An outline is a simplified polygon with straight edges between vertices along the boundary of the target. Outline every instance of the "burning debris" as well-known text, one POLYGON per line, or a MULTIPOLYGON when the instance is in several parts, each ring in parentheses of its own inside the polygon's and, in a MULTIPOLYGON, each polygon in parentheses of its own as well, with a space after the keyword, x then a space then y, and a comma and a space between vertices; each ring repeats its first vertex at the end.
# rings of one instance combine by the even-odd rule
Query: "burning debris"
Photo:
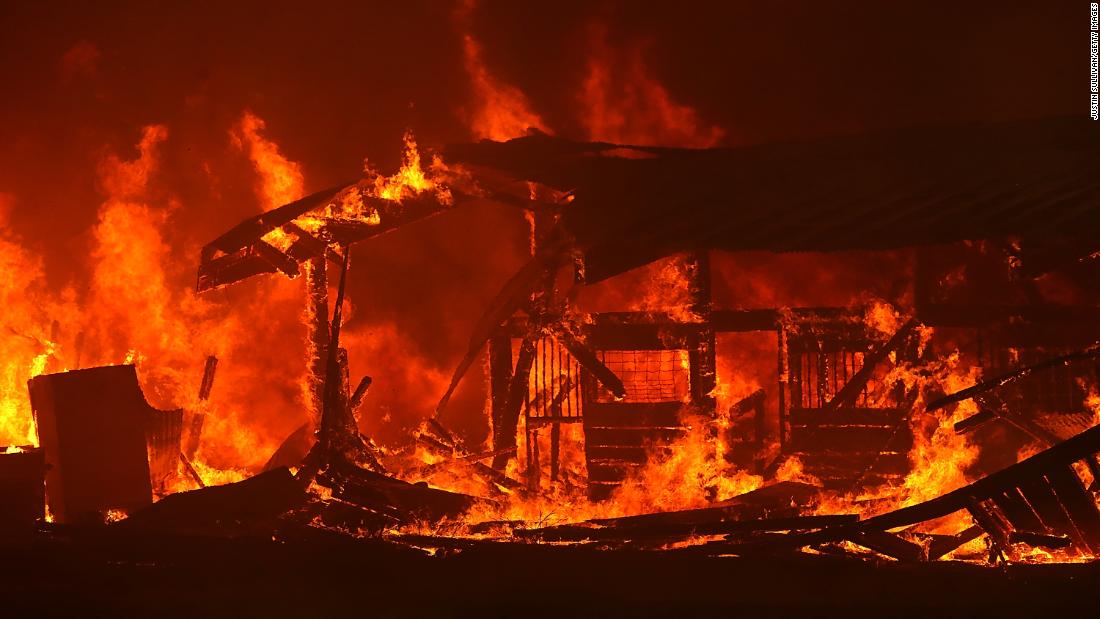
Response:
MULTIPOLYGON (((972 239, 982 216, 998 218, 997 235, 1020 234, 1058 214, 1070 231, 1094 217, 1085 205, 1100 189, 1089 165, 1068 165, 1053 182, 1043 166, 1050 157, 1073 164, 1094 145, 1059 141, 1061 125, 1051 122, 1041 135, 1023 125, 954 133, 962 157, 937 158, 924 134, 827 141, 762 154, 755 149, 697 151, 569 142, 538 133, 502 144, 488 142, 455 148, 460 164, 434 157, 428 169, 410 136, 401 170, 389 178, 370 170, 365 179, 305 196, 246 220, 203 248, 196 289, 208 292, 264 273, 305 279, 309 419, 270 456, 262 473, 236 483, 214 484, 192 462, 202 443, 218 359, 208 356, 193 407, 161 412, 145 403, 133 364, 37 375, 29 388, 41 449, 9 448, 0 458, 4 494, 20 504, 12 523, 43 516, 42 494, 30 491, 43 474, 49 511, 58 523, 118 521, 118 528, 220 536, 299 536, 319 529, 445 552, 502 544, 547 544, 717 556, 804 553, 917 562, 948 558, 995 562, 1087 559, 1100 552, 1100 515, 1096 501, 1100 435, 1087 405, 1095 397, 1096 313, 1088 308, 956 306, 945 267, 918 250, 905 312, 883 301, 844 307, 726 308, 715 302, 713 267, 716 251, 771 250, 882 249, 972 239), (436 409, 405 448, 382 447, 361 432, 360 411, 374 380, 353 377, 342 338, 352 247, 477 198, 522 207, 532 222, 531 257, 488 306, 436 409), (969 192, 1013 178, 1019 199, 1037 200, 1041 219, 1007 215, 998 204, 948 226, 919 209, 900 213, 878 236, 848 230, 855 222, 808 228, 764 216, 759 201, 809 217, 807 195, 827 196, 818 213, 838 212, 830 203, 898 201, 928 183, 915 169, 937 181, 939 201, 993 205, 969 192), (482 357, 487 360, 490 443, 474 446, 440 420, 461 380, 482 357), (672 293, 637 299, 632 311, 586 311, 577 303, 578 291, 669 255, 655 280, 672 293), (767 337, 774 384, 734 383, 718 369, 718 340, 733 333, 767 337), (807 173, 807 185, 794 188, 771 185, 773 161, 833 161, 837 153, 874 154, 879 170, 865 196, 844 194, 865 171, 853 162, 807 173), (1025 454, 974 479, 982 443, 994 441, 1025 454), (740 185, 676 184, 688 170, 718 177, 721 170, 738 170, 740 185), (992 152, 974 178, 960 177, 960 161, 992 152), (739 231, 748 223, 771 228, 772 243, 739 231), (748 211, 718 217, 714 209, 743 203, 748 211), (677 220, 666 217, 670 204, 683 205, 677 220), (939 167, 912 167, 930 156, 939 167), (646 156, 619 157, 624 148, 646 156)), ((1093 246, 1069 242, 1062 257, 1076 259, 1093 246)))

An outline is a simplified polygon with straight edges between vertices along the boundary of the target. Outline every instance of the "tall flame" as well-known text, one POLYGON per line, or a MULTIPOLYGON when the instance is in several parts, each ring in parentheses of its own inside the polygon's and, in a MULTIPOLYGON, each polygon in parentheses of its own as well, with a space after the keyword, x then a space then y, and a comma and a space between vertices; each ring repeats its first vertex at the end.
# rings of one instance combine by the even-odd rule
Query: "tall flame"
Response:
POLYGON ((469 78, 474 97, 473 107, 468 114, 468 123, 475 138, 502 141, 524 135, 530 127, 547 132, 545 124, 539 115, 534 112, 525 94, 518 88, 502 80, 491 72, 485 63, 481 44, 470 32, 470 15, 475 6, 474 0, 466 0, 459 4, 455 14, 462 36, 462 46, 464 66, 469 78))
POLYGON ((261 134, 266 128, 265 121, 250 111, 246 111, 239 122, 230 133, 234 145, 247 152, 250 160, 259 177, 258 193, 261 199, 261 204, 265 211, 296 200, 304 195, 304 178, 300 164, 287 158, 276 143, 261 134))
POLYGON ((644 57, 642 44, 635 44, 624 50, 615 49, 609 44, 606 26, 594 23, 590 28, 591 53, 589 57, 586 76, 580 92, 581 119, 590 139, 629 144, 695 147, 712 147, 725 137, 724 129, 703 122, 694 108, 675 101, 666 87, 652 75, 644 57))

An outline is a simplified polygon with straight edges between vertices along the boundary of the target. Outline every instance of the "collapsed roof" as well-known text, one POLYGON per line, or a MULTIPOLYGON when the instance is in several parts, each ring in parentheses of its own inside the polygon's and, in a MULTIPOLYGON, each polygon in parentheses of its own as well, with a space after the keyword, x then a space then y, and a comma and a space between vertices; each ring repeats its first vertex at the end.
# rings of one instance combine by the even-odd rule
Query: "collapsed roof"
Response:
POLYGON ((1056 118, 994 124, 923 127, 809 141, 699 150, 575 142, 539 133, 501 143, 489 141, 451 146, 444 152, 447 160, 572 192, 573 199, 561 212, 561 224, 585 255, 588 282, 601 280, 676 252, 705 249, 791 251, 877 250, 1011 236, 1049 246, 1054 239, 1076 259, 1096 250, 1092 237, 1100 218, 1100 128, 1086 119, 1056 118))
MULTIPOLYGON (((573 141, 536 132, 505 142, 485 141, 452 145, 443 151, 447 162, 463 164, 473 173, 474 191, 455 190, 454 207, 475 196, 559 212, 564 245, 578 247, 585 255, 587 281, 596 282, 677 252, 714 249, 734 251, 761 250, 780 252, 890 249, 982 239, 1013 238, 1069 261, 1100 250, 1092 234, 1100 222, 1100 127, 1079 118, 1051 118, 1003 123, 919 127, 850 136, 732 148, 687 149, 573 141), (516 180, 538 183, 569 194, 569 201, 556 204, 520 198, 516 180)), ((430 192, 399 202, 381 199, 353 183, 327 189, 242 222, 204 248, 197 289, 214 288, 261 273, 279 271, 294 277, 302 260, 327 254, 338 263, 339 259, 329 246, 358 242, 450 208, 430 192), (350 191, 381 216, 379 221, 327 220, 320 229, 306 231, 294 222, 298 217, 322 209, 350 191), (279 250, 261 238, 277 228, 290 235, 291 245, 279 250)))

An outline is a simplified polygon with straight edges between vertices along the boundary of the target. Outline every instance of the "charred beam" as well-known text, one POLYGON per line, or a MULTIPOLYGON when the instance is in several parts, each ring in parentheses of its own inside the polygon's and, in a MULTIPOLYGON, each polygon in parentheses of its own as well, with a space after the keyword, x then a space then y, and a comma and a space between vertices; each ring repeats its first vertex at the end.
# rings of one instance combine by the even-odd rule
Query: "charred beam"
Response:
POLYGON ((483 347, 503 323, 519 309, 529 304, 531 294, 544 280, 546 271, 556 272, 557 268, 567 256, 568 242, 562 238, 544 245, 536 255, 509 280, 493 300, 474 328, 467 353, 456 368, 449 385, 436 408, 437 415, 445 408, 458 384, 480 354, 483 347))
POLYGON ((351 184, 349 183, 336 186, 315 193, 242 222, 226 233, 203 248, 202 255, 203 263, 213 259, 217 252, 232 253, 252 243, 273 230, 290 222, 307 212, 323 206, 351 184))
POLYGON ((877 365, 886 359, 889 354, 899 349, 912 332, 916 325, 915 319, 910 319, 886 342, 865 356, 863 365, 834 396, 822 409, 827 411, 846 406, 853 406, 857 397, 862 391, 871 377, 877 365))
POLYGON ((1100 342, 1085 349, 1054 357, 1032 365, 1021 367, 989 380, 983 381, 973 386, 935 400, 928 405, 927 410, 932 411, 972 398, 978 395, 1004 386, 1039 371, 1084 360, 1093 359, 1100 356, 1100 342))
POLYGON ((300 273, 298 262, 293 258, 277 248, 262 240, 256 240, 253 246, 258 255, 268 262, 277 270, 281 272, 290 278, 296 278, 300 273))
POLYGON ((1056 550, 1066 548, 1072 545, 1072 541, 1068 536, 1026 531, 1015 530, 1010 534, 1009 541, 1012 543, 1022 543, 1030 546, 1056 550))
POLYGON ((316 424, 323 408, 325 376, 330 334, 328 316, 328 285, 326 261, 321 258, 314 258, 306 264, 307 312, 310 318, 309 335, 311 357, 309 364, 309 378, 312 394, 311 410, 316 424))
POLYGON ((348 408, 350 414, 354 415, 361 405, 364 397, 372 383, 372 378, 369 376, 363 376, 349 399, 348 408))
POLYGON ((917 562, 925 560, 926 556, 922 547, 899 536, 885 531, 864 531, 850 537, 849 540, 859 545, 881 554, 903 562, 917 562))
POLYGON ((954 551, 963 545, 980 537, 983 533, 982 527, 976 525, 972 525, 956 535, 937 537, 933 539, 928 548, 927 560, 932 561, 936 560, 954 551))
POLYGON ((566 329, 562 328, 556 331, 561 343, 577 361, 580 365, 590 372, 597 381, 612 393, 615 398, 621 399, 626 396, 626 390, 622 380, 599 359, 595 352, 566 329))
POLYGON ((817 530, 835 526, 851 524, 858 521, 858 515, 838 514, 840 515, 802 516, 750 519, 715 519, 696 522, 675 522, 671 521, 633 526, 602 526, 590 524, 563 525, 534 529, 517 529, 513 533, 520 538, 559 542, 592 540, 597 541, 629 540, 634 541, 683 537, 693 535, 734 535, 753 532, 817 530))
MULTIPOLYGON (((521 343, 514 372, 509 387, 506 407, 502 412, 500 431, 494 425, 494 449, 501 450, 516 447, 516 432, 521 411, 529 385, 530 375, 535 355, 535 341, 530 338, 525 338, 521 343)), ((496 459, 494 465, 501 464, 500 459, 496 459)), ((502 462, 507 463, 507 456, 502 462)))
MULTIPOLYGON (((198 449, 205 418, 205 413, 201 405, 208 400, 212 391, 218 360, 215 356, 211 355, 206 359, 198 396, 200 404, 199 410, 194 411, 191 417, 188 429, 187 442, 181 455, 188 465, 198 449)), ((193 477, 197 477, 196 473, 193 477)))

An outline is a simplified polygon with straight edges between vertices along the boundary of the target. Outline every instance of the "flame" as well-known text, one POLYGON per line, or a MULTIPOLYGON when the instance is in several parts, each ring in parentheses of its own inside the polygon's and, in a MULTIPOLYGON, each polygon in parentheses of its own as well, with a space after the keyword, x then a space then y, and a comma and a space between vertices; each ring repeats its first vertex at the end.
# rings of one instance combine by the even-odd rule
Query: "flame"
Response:
POLYGON ((47 356, 53 347, 49 345, 49 327, 34 318, 39 315, 38 299, 42 276, 40 263, 20 246, 17 239, 7 230, 4 220, 0 220, 0 268, 6 275, 0 282, 0 303, 5 309, 0 322, 4 332, 0 339, 0 445, 37 445, 37 435, 31 419, 30 409, 26 394, 26 381, 33 376, 42 373, 47 356))
POLYGON ((455 13, 456 21, 462 33, 462 46, 464 66, 469 78, 474 97, 473 109, 468 113, 467 121, 475 139, 487 139, 501 141, 525 135, 530 127, 548 133, 542 118, 533 111, 527 97, 516 87, 503 81, 491 72, 484 62, 481 44, 470 32, 470 16, 476 5, 475 0, 466 0, 458 5, 455 13))
POLYGON ((262 133, 266 128, 266 122, 250 111, 245 111, 240 120, 230 133, 231 142, 239 149, 246 150, 255 170, 259 176, 259 183, 257 191, 261 199, 261 206, 265 211, 296 200, 304 195, 304 178, 300 164, 287 158, 276 143, 264 137, 262 133))
MULTIPOLYGON (((4 337, 0 337, 0 444, 37 445, 26 389, 26 380, 37 374, 106 364, 135 363, 144 393, 153 406, 197 408, 197 392, 204 354, 215 354, 225 361, 219 369, 219 383, 235 384, 233 389, 216 389, 206 409, 206 428, 194 465, 209 483, 239 479, 260 467, 285 434, 271 409, 263 413, 271 386, 266 375, 281 362, 268 356, 263 364, 250 365, 243 360, 251 353, 252 316, 262 308, 274 328, 291 300, 296 308, 301 304, 299 292, 276 281, 258 286, 255 299, 231 307, 194 296, 190 260, 181 258, 171 236, 173 214, 186 206, 157 189, 161 149, 170 136, 166 126, 153 125, 143 128, 132 160, 113 152, 102 157, 97 166, 97 185, 104 196, 92 234, 88 282, 75 282, 58 290, 47 285, 40 261, 23 247, 0 217, 0 264, 8 275, 0 286, 0 301, 5 306, 4 337), (263 425, 249 419, 257 415, 267 417, 263 425)), ((256 141, 263 121, 246 114, 242 133, 256 161, 277 161, 270 155, 279 151, 256 141)), ((262 192, 276 202, 285 198, 265 182, 262 192)))
POLYGON ((438 156, 434 156, 428 173, 421 167, 421 156, 415 138, 410 130, 403 137, 404 147, 402 165, 396 174, 386 177, 379 174, 368 165, 366 171, 368 178, 373 177, 374 188, 373 197, 398 202, 427 191, 434 191, 439 202, 449 205, 453 203, 450 191, 444 183, 452 171, 438 156))
POLYGON ((693 309, 693 292, 692 279, 696 266, 684 256, 674 256, 658 261, 646 268, 651 274, 640 294, 629 302, 628 307, 631 311, 665 312, 675 321, 688 323, 701 322, 702 318, 693 309))
MULTIPOLYGON (((938 496, 974 481, 966 471, 977 459, 980 448, 970 443, 970 434, 959 434, 954 431, 954 424, 978 412, 977 404, 971 400, 962 402, 952 411, 940 411, 913 416, 915 442, 910 454, 912 470, 907 476, 903 484, 904 499, 899 507, 912 505, 938 496)), ((933 363, 931 368, 946 393, 953 393, 975 384, 980 378, 980 369, 975 367, 965 368, 961 366, 959 352, 955 350, 944 358, 933 363)))
POLYGON ((624 144, 706 147, 716 146, 726 135, 722 128, 704 123, 692 107, 674 101, 667 88, 651 74, 644 57, 644 46, 636 44, 624 50, 613 49, 608 42, 607 27, 594 22, 589 29, 591 49, 585 78, 580 92, 581 120, 591 139, 624 144))
POLYGON ((113 523, 118 522, 127 518, 128 514, 125 510, 119 509, 110 509, 103 513, 103 519, 105 523, 113 523))

